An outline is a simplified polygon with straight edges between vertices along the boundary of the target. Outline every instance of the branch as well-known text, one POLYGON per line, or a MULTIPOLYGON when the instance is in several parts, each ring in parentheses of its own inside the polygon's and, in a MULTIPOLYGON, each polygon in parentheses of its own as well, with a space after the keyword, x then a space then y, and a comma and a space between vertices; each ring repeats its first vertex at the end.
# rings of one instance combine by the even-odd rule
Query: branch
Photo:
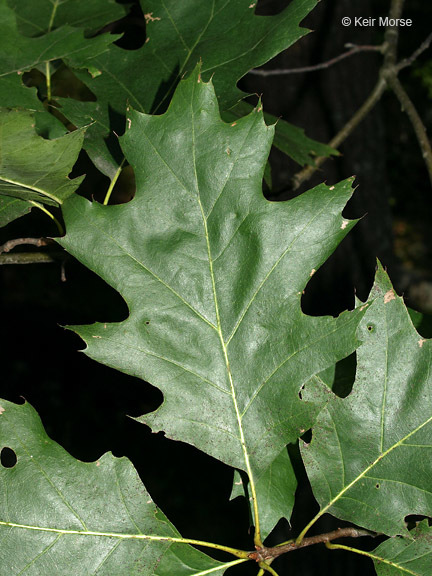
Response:
POLYGON ((376 52, 378 51, 382 51, 382 46, 369 45, 357 46, 350 44, 348 45, 353 47, 347 52, 341 54, 325 62, 319 64, 291 69, 272 69, 268 70, 264 69, 256 69, 249 72, 251 74, 264 77, 282 75, 286 75, 304 73, 326 69, 343 60, 353 55, 361 52, 372 51, 376 52))
MULTIPOLYGON (((348 137, 379 101, 386 88, 386 83, 381 77, 371 93, 362 105, 351 118, 328 144, 332 147, 337 149, 348 137)), ((327 159, 327 157, 320 157, 316 159, 314 166, 308 166, 304 168, 296 174, 294 176, 291 181, 292 185, 290 189, 295 190, 299 188, 301 184, 309 179, 327 159)))
POLYGON ((48 253, 40 252, 21 252, 9 254, 7 253, 0 254, 0 265, 15 264, 31 264, 52 263, 61 261, 65 260, 66 254, 63 252, 52 252, 48 253))
POLYGON ((398 64, 397 64, 396 68, 398 72, 406 67, 412 65, 417 58, 425 51, 428 49, 432 41, 432 32, 423 42, 413 53, 409 58, 404 59, 398 64))
POLYGON ((388 83, 399 100, 402 106, 402 110, 406 112, 410 120, 415 132, 422 154, 422 156, 426 165, 431 183, 432 185, 432 148, 424 125, 413 103, 406 92, 396 75, 395 75, 388 78, 388 83))
MULTIPOLYGON (((379 73, 379 80, 369 96, 358 110, 333 139, 328 143, 331 147, 338 148, 379 101, 387 86, 391 88, 401 103, 403 108, 407 113, 415 131, 430 178, 432 184, 432 150, 424 125, 412 102, 397 77, 400 70, 412 64, 419 55, 427 49, 432 42, 432 34, 430 34, 414 53, 408 58, 397 64, 397 52, 399 33, 397 26, 390 26, 386 28, 384 44, 380 48, 385 57, 379 73)), ((328 158, 320 157, 315 160, 315 166, 307 166, 292 177, 290 189, 294 191, 298 189, 300 185, 311 177, 328 158)), ((392 0, 389 12, 389 19, 399 19, 402 13, 405 0, 392 0)))
MULTIPOLYGON (((1 245, 0 246, 0 265, 13 264, 28 264, 43 263, 64 262, 68 256, 64 251, 39 252, 20 252, 9 254, 9 252, 18 246, 25 245, 30 245, 38 247, 47 246, 55 242, 49 238, 31 238, 25 237, 10 240, 1 245)), ((64 272, 62 268, 62 280, 63 278, 64 272)))
POLYGON ((0 245, 0 254, 9 252, 17 246, 22 245, 31 245, 39 247, 46 246, 53 243, 52 239, 46 238, 16 238, 18 239, 13 239, 6 242, 2 245, 0 245))
POLYGON ((274 547, 263 547, 259 548, 254 552, 249 553, 249 558, 260 563, 270 561, 279 556, 292 551, 309 546, 321 543, 326 543, 339 538, 347 537, 354 538, 367 536, 372 537, 378 536, 378 534, 364 530, 351 527, 346 528, 339 528, 336 530, 326 533, 306 538, 304 538, 298 545, 295 540, 290 541, 284 544, 274 547))

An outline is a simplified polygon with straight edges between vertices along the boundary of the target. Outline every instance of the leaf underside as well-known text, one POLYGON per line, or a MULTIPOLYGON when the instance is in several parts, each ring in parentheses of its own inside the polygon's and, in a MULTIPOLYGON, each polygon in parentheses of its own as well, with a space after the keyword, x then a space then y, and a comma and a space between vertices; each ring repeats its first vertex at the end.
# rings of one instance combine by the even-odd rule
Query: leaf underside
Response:
POLYGON ((427 521, 423 521, 418 524, 416 528, 409 533, 409 537, 404 538, 400 537, 389 539, 384 542, 373 551, 375 568, 378 576, 430 576, 432 568, 432 529, 428 525, 427 521))
POLYGON ((107 207, 76 197, 63 205, 68 234, 59 243, 121 293, 129 307, 130 315, 124 322, 74 328, 87 343, 86 353, 98 361, 148 381, 162 390, 165 401, 157 411, 139 418, 155 431, 163 430, 170 438, 185 441, 230 465, 248 472, 252 487, 289 442, 295 441, 311 424, 330 394, 326 387, 309 381, 313 375, 356 349, 355 329, 363 313, 359 310, 336 317, 305 317, 300 306, 302 291, 313 274, 355 223, 344 220, 340 214, 351 194, 351 180, 334 187, 321 186, 287 203, 270 203, 264 199, 261 189, 262 176, 274 129, 265 125, 259 111, 230 125, 221 122, 212 85, 203 82, 198 70, 187 80, 181 82, 168 111, 161 117, 131 112, 122 147, 135 172, 138 190, 134 199, 125 205, 107 207))
POLYGON ((130 462, 125 458, 115 458, 109 452, 95 462, 86 463, 76 460, 47 436, 36 412, 29 404, 19 405, 0 400, 0 450, 7 448, 15 453, 17 460, 12 468, 0 467, 0 483, 3 491, 0 500, 0 562, 2 574, 13 576, 24 573, 29 576, 51 575, 104 576, 167 576, 171 574, 186 576, 206 573, 221 576, 226 567, 190 546, 156 539, 160 537, 177 538, 179 534, 151 499, 130 462), (153 535, 153 540, 146 539, 146 535, 153 535))
POLYGON ((347 398, 333 398, 320 414, 314 427, 312 443, 302 447, 302 455, 314 493, 321 507, 320 515, 326 512, 369 529, 392 536, 408 534, 404 520, 406 515, 415 514, 432 516, 432 495, 430 482, 432 475, 432 410, 431 341, 424 339, 416 332, 402 299, 396 295, 385 272, 379 267, 370 299, 371 304, 359 328, 359 336, 364 342, 357 352, 357 374, 353 390, 347 398))

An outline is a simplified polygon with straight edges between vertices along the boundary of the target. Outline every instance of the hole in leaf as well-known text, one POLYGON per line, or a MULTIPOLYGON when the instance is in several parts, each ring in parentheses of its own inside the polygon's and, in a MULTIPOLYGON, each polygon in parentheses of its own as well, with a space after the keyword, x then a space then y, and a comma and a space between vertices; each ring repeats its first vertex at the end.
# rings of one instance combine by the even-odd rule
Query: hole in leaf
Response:
MULTIPOLYGON (((258 15, 263 15, 267 16, 276 15, 280 13, 286 6, 287 2, 282 2, 275 0, 259 0, 256 2, 255 13, 258 15)), ((253 3, 250 4, 253 6, 253 3)))
POLYGON ((424 314, 414 310, 408 307, 408 312, 412 322, 414 326, 420 335, 425 338, 432 338, 432 316, 429 314, 424 314))
POLYGON ((298 394, 300 399, 303 400, 303 392, 305 385, 304 383, 300 389, 298 394))
POLYGON ((368 325, 367 328, 368 331, 371 332, 374 330, 374 326, 372 325, 368 325))
POLYGON ((376 489, 379 489, 380 488, 380 484, 378 483, 375 485, 376 489))
POLYGON ((349 356, 339 361, 336 365, 334 369, 333 381, 331 386, 332 390, 338 397, 343 398, 347 397, 351 393, 355 379, 357 361, 355 352, 349 356))
MULTIPOLYGON (((122 34, 121 38, 115 42, 116 45, 126 50, 138 50, 144 45, 146 38, 146 22, 143 12, 139 3, 135 2, 130 4, 129 13, 123 18, 107 26, 103 31, 109 31, 114 34, 122 34)), ((121 4, 128 4, 129 2, 120 1, 121 4)))
POLYGON ((301 436, 301 440, 307 444, 311 444, 310 443, 312 439, 312 431, 313 430, 309 429, 301 436))
POLYGON ((15 451, 8 447, 4 447, 1 451, 0 455, 0 459, 1 465, 5 468, 12 468, 16 465, 17 461, 17 457, 15 451))
POLYGON ((405 522, 407 526, 408 529, 411 530, 417 526, 421 521, 426 520, 427 520, 430 527, 432 520, 430 517, 421 515, 407 515, 405 518, 405 522))

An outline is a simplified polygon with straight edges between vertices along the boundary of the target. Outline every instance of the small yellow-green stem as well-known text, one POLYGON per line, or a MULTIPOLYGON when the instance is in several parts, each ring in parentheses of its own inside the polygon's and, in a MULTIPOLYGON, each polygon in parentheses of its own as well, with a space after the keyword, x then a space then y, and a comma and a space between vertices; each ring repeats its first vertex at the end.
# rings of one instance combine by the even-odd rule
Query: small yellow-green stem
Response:
POLYGON ((53 7, 49 23, 48 28, 48 32, 50 32, 51 31, 53 26, 56 13, 58 5, 60 4, 59 0, 55 0, 53 3, 53 7))
MULTIPOLYGON (((46 87, 47 85, 47 100, 50 104, 52 99, 51 78, 50 61, 45 62, 46 87)), ((58 5, 59 5, 59 0, 55 0, 53 3, 53 7, 48 27, 48 33, 51 32, 53 26, 58 5)))
POLYGON ((268 572, 274 576, 279 576, 277 572, 268 564, 265 562, 260 562, 259 565, 261 569, 259 574, 261 574, 261 571, 265 572, 268 572))
POLYGON ((33 201, 30 200, 29 203, 33 205, 49 216, 54 222, 57 228, 60 235, 61 236, 63 236, 65 232, 61 224, 53 214, 41 204, 37 202, 33 201))
POLYGON ((300 545, 302 541, 306 534, 313 525, 318 519, 321 515, 319 512, 307 525, 302 531, 299 535, 295 541, 296 546, 300 545))
POLYGON ((296 541, 294 540, 296 539, 291 539, 289 540, 276 545, 276 547, 279 547, 284 546, 288 544, 290 544, 296 541))
POLYGON ((5 526, 43 532, 47 532, 68 535, 74 535, 91 536, 112 538, 125 539, 159 541, 164 541, 183 544, 187 544, 205 547, 223 551, 242 559, 249 560, 249 552, 214 543, 191 539, 174 537, 137 534, 131 534, 91 531, 87 531, 52 528, 28 525, 21 524, 10 522, 0 521, 0 525, 5 526))
POLYGON ((125 162, 125 158, 124 157, 116 172, 111 182, 106 194, 105 198, 103 202, 103 205, 108 205, 112 192, 119 177, 121 173, 123 166, 125 162))
POLYGON ((329 542, 324 543, 328 549, 339 549, 347 551, 368 557, 381 563, 383 563, 402 571, 409 575, 418 576, 418 574, 389 560, 375 555, 371 553, 366 551, 353 548, 348 546, 336 544, 332 544, 329 542))
POLYGON ((221 566, 216 566, 216 567, 193 574, 193 576, 205 576, 209 574, 220 571, 221 569, 225 569, 225 570, 231 567, 245 562, 249 560, 247 559, 239 559, 231 562, 226 563, 221 566))
POLYGON ((52 98, 51 81, 51 76, 50 63, 48 60, 45 64, 46 88, 47 86, 47 99, 48 103, 51 103, 52 98))

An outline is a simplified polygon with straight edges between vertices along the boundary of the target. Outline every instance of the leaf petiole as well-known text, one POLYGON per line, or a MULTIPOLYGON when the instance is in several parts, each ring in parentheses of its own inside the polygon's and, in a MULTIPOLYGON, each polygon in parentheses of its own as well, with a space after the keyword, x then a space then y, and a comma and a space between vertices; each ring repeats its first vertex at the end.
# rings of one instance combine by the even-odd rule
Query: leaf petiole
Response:
POLYGON ((235 560, 222 565, 223 566, 217 566, 213 568, 196 573, 192 576, 206 576, 206 575, 220 571, 222 569, 227 569, 233 566, 246 562, 247 561, 246 557, 241 559, 235 560))
POLYGON ((361 555, 366 556, 378 562, 386 564, 398 570, 403 570, 407 575, 414 576, 418 576, 418 573, 414 572, 391 561, 382 557, 377 556, 371 553, 366 551, 353 548, 348 546, 336 544, 331 544, 330 542, 326 542, 325 544, 327 548, 332 550, 339 549, 347 551, 361 555))
POLYGON ((45 64, 46 88, 47 86, 47 99, 48 103, 51 103, 52 98, 51 77, 50 63, 48 60, 45 64))
POLYGON ((118 168, 109 186, 103 202, 103 205, 108 205, 112 192, 119 177, 122 171, 124 163, 125 163, 125 159, 124 157, 118 168))
POLYGON ((54 222, 57 228, 60 235, 60 236, 64 236, 65 232, 62 225, 61 224, 53 214, 41 204, 37 202, 30 200, 29 199, 29 203, 40 209, 43 212, 49 216, 54 222))
POLYGON ((268 564, 264 562, 260 562, 259 565, 261 569, 259 573, 258 572, 258 576, 259 576, 262 574, 263 576, 266 571, 274 576, 279 576, 277 572, 268 564))

